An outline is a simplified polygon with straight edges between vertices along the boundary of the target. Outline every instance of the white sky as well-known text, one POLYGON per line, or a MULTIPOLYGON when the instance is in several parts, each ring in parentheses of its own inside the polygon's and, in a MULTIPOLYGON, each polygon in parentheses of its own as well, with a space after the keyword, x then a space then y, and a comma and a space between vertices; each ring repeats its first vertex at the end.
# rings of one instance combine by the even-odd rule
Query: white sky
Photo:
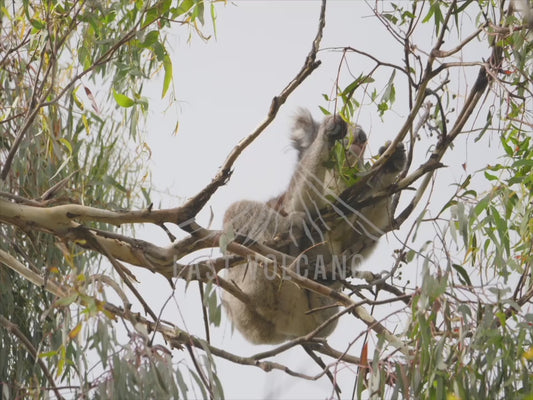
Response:
MULTIPOLYGON (((320 1, 252 1, 248 0, 217 7, 217 39, 205 43, 193 36, 192 44, 187 42, 188 32, 177 25, 169 39, 174 69, 174 92, 177 102, 169 106, 169 99, 159 100, 162 86, 161 78, 157 77, 144 95, 151 95, 147 142, 153 152, 151 166, 155 190, 152 194, 155 206, 172 207, 178 205, 208 184, 234 145, 253 130, 266 116, 272 98, 292 79, 302 66, 316 32, 320 1), (178 133, 172 136, 176 120, 180 123, 178 133)), ((217 192, 208 204, 214 215, 212 227, 219 230, 224 211, 231 202, 244 198, 265 200, 282 192, 287 185, 295 160, 295 155, 289 145, 288 132, 291 116, 299 106, 309 108, 318 120, 321 116, 318 105, 331 109, 334 105, 325 103, 322 93, 333 95, 341 52, 323 51, 318 54, 322 64, 296 91, 282 108, 278 118, 264 134, 245 151, 237 163, 231 181, 217 192)), ((374 17, 365 1, 329 1, 322 48, 350 46, 367 52, 385 61, 402 64, 403 51, 374 17)), ((266 373, 257 368, 240 366, 217 359, 218 375, 224 386, 226 398, 324 398, 331 395, 331 385, 325 377, 313 382, 296 379, 277 371, 266 373)), ((373 154, 385 140, 392 139, 406 114, 406 104, 399 84, 397 111, 387 114, 384 121, 378 117, 375 106, 366 104, 361 110, 357 121, 370 136, 370 150, 373 154)), ((183 285, 179 287, 174 300, 165 310, 164 318, 202 337, 203 331, 197 285, 193 284, 184 295, 183 285)), ((461 181, 466 174, 459 166, 468 160, 467 171, 471 173, 490 161, 468 152, 468 146, 456 149, 446 163, 456 167, 439 173, 444 180, 443 193, 451 193, 455 189, 448 184, 461 181)), ((243 356, 254 354, 271 347, 250 345, 236 331, 232 336, 229 324, 223 319, 221 329, 211 329, 212 344, 243 356)), ((139 289, 157 311, 172 293, 164 278, 135 268, 135 273, 140 280, 139 289)), ((365 268, 376 272, 388 268, 393 264, 392 249, 399 247, 399 242, 389 233, 365 268)), ((364 326, 352 317, 343 317, 330 342, 341 352, 364 326)), ((304 352, 297 349, 275 359, 295 370, 314 374, 320 370, 304 352)), ((352 55, 348 58, 350 69, 355 76, 368 71, 374 64, 360 56, 352 55)), ((346 397, 355 376, 355 367, 347 365, 337 372, 346 397)), ((163 245, 169 242, 160 230, 149 228, 144 232, 145 238, 163 245)), ((392 71, 384 69, 374 77, 385 86, 392 71)), ((190 361, 184 352, 174 351, 174 359, 177 364, 184 357, 190 366, 190 361)), ((199 221, 205 226, 209 221, 210 209, 202 211, 199 221)), ((430 32, 424 27, 425 39, 419 43, 430 50, 430 32)), ((441 207, 450 195, 444 194, 437 196, 436 210, 441 207)), ((415 265, 411 265, 411 283, 416 281, 418 272, 415 265)), ((345 68, 341 80, 346 84, 353 80, 345 68)), ((360 340, 349 353, 359 357, 360 340)), ((456 74, 461 84, 472 77, 456 74)), ((475 51, 470 50, 464 57, 475 56, 475 51)), ((408 321, 398 321, 398 330, 408 321)), ((477 75, 477 67, 470 72, 477 75)))

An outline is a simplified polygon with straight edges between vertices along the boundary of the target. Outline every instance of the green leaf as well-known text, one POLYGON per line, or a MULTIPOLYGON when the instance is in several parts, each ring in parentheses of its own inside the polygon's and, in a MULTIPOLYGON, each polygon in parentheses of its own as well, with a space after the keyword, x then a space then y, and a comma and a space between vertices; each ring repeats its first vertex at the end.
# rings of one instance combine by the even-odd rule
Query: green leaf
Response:
POLYGON ((173 71, 172 62, 170 56, 169 57, 168 54, 164 56, 163 62, 164 72, 165 70, 164 78, 162 94, 162 98, 164 98, 169 88, 172 81, 173 75, 173 71))
POLYGON ((39 353, 38 357, 41 358, 47 358, 56 356, 58 353, 58 351, 48 351, 50 352, 39 353))
POLYGON ((452 264, 452 266, 456 271, 458 274, 459 279, 462 284, 468 286, 472 286, 472 284, 468 274, 464 268, 460 265, 456 264, 452 264))
POLYGON ((192 0, 183 0, 177 9, 176 13, 172 16, 176 17, 181 15, 189 11, 194 5, 194 1, 192 0))
POLYGON ((498 211, 495 207, 490 207, 491 214, 493 217, 494 223, 495 225, 502 244, 507 254, 507 256, 511 256, 509 237, 507 223, 505 219, 501 217, 500 213, 498 211))
POLYGON ((61 307, 68 306, 73 303, 78 299, 78 294, 76 293, 71 294, 71 295, 58 299, 55 303, 56 306, 61 307))
POLYGON ((128 191, 125 187, 115 180, 112 176, 108 175, 106 175, 102 178, 102 182, 103 182, 112 186, 124 193, 127 193, 128 191))
POLYGON ((474 140, 474 142, 478 142, 484 135, 488 128, 491 126, 492 122, 492 117, 493 117, 492 113, 489 108, 488 114, 487 112, 486 122, 484 126, 481 130, 479 134, 474 140))
POLYGON ((203 26, 205 22, 204 19, 204 2, 205 1, 201 0, 196 3, 196 6, 193 13, 193 20, 197 18, 203 26))
POLYGON ((321 106, 319 106, 319 108, 322 112, 325 115, 329 115, 331 114, 328 110, 321 106))
POLYGON ((493 181, 498 179, 497 177, 491 174, 490 174, 486 171, 484 171, 485 178, 490 181, 493 181))
POLYGON ((30 21, 31 25, 38 31, 45 29, 46 25, 43 21, 33 18, 31 18, 30 21))
POLYGON ((172 2, 171 0, 161 0, 152 7, 146 11, 145 19, 142 25, 143 29, 144 28, 163 16, 168 13, 172 2))
POLYGON ((440 29, 440 25, 444 22, 444 17, 440 8, 441 4, 440 0, 434 0, 430 1, 431 6, 428 13, 422 22, 427 23, 434 15, 434 19, 435 31, 438 35, 440 29))
POLYGON ((159 32, 158 30, 154 30, 148 33, 147 33, 145 37, 143 42, 139 46, 143 48, 147 48, 151 47, 158 41, 159 37, 159 32))
POLYGON ((381 102, 383 103, 378 104, 378 111, 380 112, 380 116, 382 116, 383 115, 385 111, 387 111, 389 107, 388 106, 385 102, 381 102))
POLYGON ((388 82, 384 93, 381 99, 381 102, 389 102, 389 104, 393 104, 395 100, 395 91, 394 82, 396 71, 397 70, 393 70, 388 82))
POLYGON ((486 209, 492 199, 493 198, 489 195, 486 196, 480 200, 478 202, 473 209, 473 212, 476 217, 480 215, 482 211, 486 209))
POLYGON ((501 140, 502 147, 503 147, 505 151, 508 156, 512 156, 514 154, 514 150, 507 142, 505 138, 504 140, 503 134, 501 140))
POLYGON ((388 20, 393 24, 396 25, 398 21, 398 18, 395 16, 391 14, 387 13, 383 13, 382 16, 388 20))
POLYGON ((375 81, 372 77, 362 74, 358 77, 345 88, 341 93, 342 96, 347 98, 351 98, 355 90, 360 86, 364 84, 371 83, 375 81))
POLYGON ((213 28, 215 39, 217 38, 217 34, 216 15, 215 5, 212 1, 210 4, 210 9, 212 22, 213 24, 213 28))
POLYGON ((115 100, 119 106, 127 108, 132 106, 135 104, 134 100, 123 94, 118 93, 114 88, 113 90, 113 95, 115 99, 115 100))
POLYGON ((522 159, 513 163, 512 169, 513 168, 517 168, 525 166, 529 167, 533 167, 533 160, 531 159, 522 159))

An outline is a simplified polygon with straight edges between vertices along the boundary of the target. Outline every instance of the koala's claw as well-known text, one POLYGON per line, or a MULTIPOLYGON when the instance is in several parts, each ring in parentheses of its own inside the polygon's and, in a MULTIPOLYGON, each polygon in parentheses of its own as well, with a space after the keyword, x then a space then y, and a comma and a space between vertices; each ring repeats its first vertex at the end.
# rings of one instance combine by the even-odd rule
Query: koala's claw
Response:
POLYGON ((329 138, 333 140, 338 140, 343 138, 346 136, 348 129, 347 123, 342 119, 340 115, 332 115, 334 116, 329 116, 325 122, 324 130, 324 134, 329 138))

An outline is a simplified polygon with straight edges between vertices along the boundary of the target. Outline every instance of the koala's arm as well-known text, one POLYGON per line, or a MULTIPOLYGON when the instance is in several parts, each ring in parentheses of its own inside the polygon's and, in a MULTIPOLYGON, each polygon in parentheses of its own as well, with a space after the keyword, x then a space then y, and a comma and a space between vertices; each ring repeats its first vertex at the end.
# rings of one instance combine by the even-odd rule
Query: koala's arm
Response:
MULTIPOLYGON (((407 159, 404 144, 400 142, 396 147, 395 151, 383 166, 381 170, 369 181, 369 184, 372 188, 372 193, 383 189, 394 183, 400 173, 405 168, 407 159)), ((389 146, 389 142, 379 149, 379 155, 383 154, 389 146)))
MULTIPOLYGON (((313 141, 306 149, 301 156, 294 173, 285 196, 284 208, 287 213, 296 212, 304 212, 308 217, 316 216, 321 208, 327 203, 326 196, 328 193, 328 186, 335 183, 334 171, 324 165, 330 156, 331 150, 337 140, 343 139, 347 133, 347 123, 338 115, 333 115, 325 118, 324 122, 319 126, 313 141)), ((306 126, 311 126, 311 122, 307 122, 306 126)))
MULTIPOLYGON (((374 249, 378 239, 390 230, 393 218, 392 195, 376 200, 362 208, 352 208, 351 204, 358 203, 369 198, 374 194, 392 185, 397 179, 401 171, 406 167, 406 157, 404 145, 400 143, 391 157, 375 175, 370 178, 359 192, 354 192, 347 189, 349 196, 344 198, 348 199, 344 204, 346 210, 345 214, 351 214, 350 218, 345 219, 339 223, 337 228, 330 236, 333 241, 339 244, 338 249, 348 255, 360 257, 358 262, 363 261, 374 249)), ((384 152, 388 145, 384 145, 380 150, 380 155, 384 152)))
MULTIPOLYGON (((366 181, 364 187, 357 192, 350 188, 347 189, 348 196, 340 196, 348 199, 348 204, 352 203, 357 203, 369 198, 378 192, 389 187, 396 182, 400 173, 402 172, 406 165, 406 155, 403 143, 400 143, 396 148, 394 153, 380 169, 366 181)), ((381 230, 386 228, 383 222, 383 218, 378 214, 385 214, 388 218, 388 223, 392 218, 392 211, 391 207, 392 201, 392 194, 386 197, 375 201, 371 204, 358 211, 372 221, 381 221, 375 223, 381 230)), ((379 155, 383 154, 389 145, 387 144, 380 148, 379 155)))
MULTIPOLYGON (((374 247, 378 239, 389 229, 392 216, 392 196, 380 199, 362 208, 351 207, 349 202, 343 202, 341 194, 346 190, 346 184, 339 175, 339 171, 326 165, 336 140, 342 139, 347 134, 347 124, 338 116, 331 116, 326 118, 318 130, 314 140, 304 153, 300 160, 285 196, 284 209, 290 212, 298 211, 306 214, 304 230, 307 236, 302 242, 301 250, 313 249, 305 253, 314 258, 318 253, 327 263, 343 254, 360 256, 361 260, 367 257, 374 247), (336 198, 343 207, 336 207, 336 198), (329 219, 324 213, 329 208, 329 219)), ((368 179, 364 187, 357 193, 351 193, 356 203, 393 184, 405 166, 406 158, 403 144, 399 144, 392 156, 378 172, 368 179)), ((366 143, 366 135, 362 129, 356 126, 353 131, 347 161, 350 166, 362 167, 361 159, 366 143)), ((384 153, 387 144, 380 149, 380 154, 384 153)), ((312 126, 309 121, 306 126, 312 126)))

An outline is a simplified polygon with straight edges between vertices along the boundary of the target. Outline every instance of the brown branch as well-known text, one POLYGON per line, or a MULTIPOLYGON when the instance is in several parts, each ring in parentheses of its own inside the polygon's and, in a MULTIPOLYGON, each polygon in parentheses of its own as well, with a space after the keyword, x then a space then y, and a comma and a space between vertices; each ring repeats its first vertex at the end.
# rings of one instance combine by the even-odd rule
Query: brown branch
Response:
MULTIPOLYGON (((9 202, 5 202, 4 216, 0 215, 0 219, 22 227, 27 230, 31 228, 50 232, 56 235, 115 258, 159 272, 167 276, 171 272, 175 278, 178 267, 169 256, 174 254, 171 249, 162 249, 145 242, 134 240, 137 245, 142 243, 148 247, 140 248, 128 245, 115 239, 106 239, 96 235, 88 240, 86 228, 70 220, 64 211, 56 212, 50 212, 67 206, 59 206, 47 209, 38 208, 9 202), (153 256, 150 261, 163 260, 168 263, 164 271, 159 269, 145 258, 149 255, 153 256), (161 253, 149 253, 149 250, 161 250, 161 253)), ((353 300, 348 297, 325 286, 304 277, 283 266, 284 272, 301 286, 334 299, 346 306, 354 306, 353 300)), ((277 257, 276 262, 282 264, 287 262, 286 255, 259 243, 253 244, 250 248, 236 243, 229 243, 228 248, 231 252, 245 257, 250 256, 256 257, 260 254, 254 248, 263 252, 277 257)), ((206 265, 195 265, 191 267, 202 271, 195 279, 218 279, 218 284, 242 300, 247 302, 251 301, 237 287, 217 277, 215 272, 206 265)), ((357 306, 353 310, 353 314, 362 320, 379 333, 383 333, 391 343, 397 346, 403 346, 399 340, 387 330, 361 307, 357 306)), ((197 229, 194 240, 199 242, 203 240, 218 244, 218 241, 213 240, 213 230, 197 229)), ((268 265, 272 264, 272 260, 265 257, 264 261, 268 265)), ((195 272, 193 268, 188 270, 195 272)))
POLYGON ((207 379, 207 378, 204 373, 196 358, 192 349, 191 345, 187 344, 184 346, 186 347, 188 351, 194 366, 199 376, 201 381, 207 390, 209 394, 209 398, 212 400, 216 397, 215 396, 214 394, 211 380, 207 379))
POLYGON ((364 51, 355 48, 350 46, 342 48, 331 48, 334 50, 341 50, 345 52, 348 51, 359 54, 370 59, 375 62, 379 66, 383 66, 398 70, 404 74, 408 79, 412 86, 414 83, 411 76, 407 70, 398 65, 386 62, 380 60, 376 57, 364 51))
MULTIPOLYGON (((434 50, 433 55, 437 58, 445 58, 450 56, 460 51, 469 43, 479 35, 487 27, 487 22, 471 34, 464 40, 458 45, 452 49, 448 50, 434 50)), ((445 30, 445 26, 443 26, 443 31, 445 30)))
POLYGON ((304 350, 311 358, 321 369, 322 371, 327 377, 332 385, 338 400, 340 400, 341 390, 337 383, 335 378, 332 373, 328 367, 320 357, 315 353, 311 347, 304 344, 302 347, 304 350))
MULTIPOLYGON (((143 324, 150 331, 157 331, 174 347, 178 348, 185 344, 188 344, 202 350, 207 351, 214 355, 239 364, 255 366, 265 371, 279 370, 283 371, 292 376, 299 377, 304 379, 313 380, 313 377, 296 372, 281 364, 273 362, 256 360, 252 358, 238 356, 213 346, 166 321, 151 321, 143 317, 139 313, 131 312, 128 308, 123 309, 110 303, 98 300, 104 307, 106 311, 125 320, 129 321, 133 324, 138 323, 143 324)), ((10 255, 0 249, 0 265, 3 264, 21 275, 36 285, 60 297, 67 296, 68 290, 59 287, 49 281, 45 283, 43 278, 24 266, 10 255)))
POLYGON ((240 155, 270 124, 275 118, 280 108, 286 101, 289 96, 320 64, 316 59, 325 24, 325 20, 326 0, 322 0, 318 29, 310 51, 306 58, 304 65, 297 74, 281 92, 280 94, 273 98, 266 118, 252 133, 236 145, 229 155, 217 174, 209 184, 196 195, 183 205, 182 210, 183 214, 177 223, 194 218, 220 186, 226 184, 232 173, 232 168, 234 163, 240 155))
MULTIPOLYGON (((0 200, 4 205, 0 214, 0 220, 20 226, 24 229, 37 229, 54 234, 81 245, 130 263, 154 270, 167 276, 172 271, 174 278, 178 267, 175 263, 175 258, 170 259, 169 255, 176 255, 175 248, 159 249, 155 246, 144 242, 145 247, 141 248, 130 245, 126 242, 110 238, 103 238, 97 234, 90 238, 87 237, 87 229, 71 220, 74 216, 65 211, 65 207, 69 210, 69 206, 60 206, 44 209, 0 200), (153 262, 163 260, 167 263, 164 270, 158 269, 153 262), (162 251, 150 254, 148 250, 161 250, 162 251), (148 261, 147 256, 153 256, 148 261)), ((353 300, 339 292, 304 277, 283 266, 288 260, 285 255, 257 242, 249 248, 237 243, 229 243, 228 248, 231 252, 245 257, 250 256, 256 257, 263 252, 276 257, 276 261, 290 278, 303 287, 331 298, 348 307, 354 306, 352 312, 355 316, 363 321, 376 332, 384 335, 390 343, 397 347, 402 347, 402 351, 407 353, 403 343, 370 315, 365 309, 354 304, 353 300), (260 249, 259 253, 253 249, 260 249)), ((235 286, 219 278, 208 265, 195 265, 192 267, 202 271, 196 279, 216 278, 221 286, 243 301, 249 303, 250 299, 235 286)), ((218 245, 218 240, 213 240, 213 232, 202 228, 197 228, 194 239, 199 243, 203 241, 218 245)), ((272 260, 265 257, 265 265, 271 266, 272 260)), ((109 214, 104 210, 99 210, 104 214, 109 214)), ((142 242, 135 240, 136 245, 142 242)), ((82 206, 74 206, 83 210, 82 206)))

